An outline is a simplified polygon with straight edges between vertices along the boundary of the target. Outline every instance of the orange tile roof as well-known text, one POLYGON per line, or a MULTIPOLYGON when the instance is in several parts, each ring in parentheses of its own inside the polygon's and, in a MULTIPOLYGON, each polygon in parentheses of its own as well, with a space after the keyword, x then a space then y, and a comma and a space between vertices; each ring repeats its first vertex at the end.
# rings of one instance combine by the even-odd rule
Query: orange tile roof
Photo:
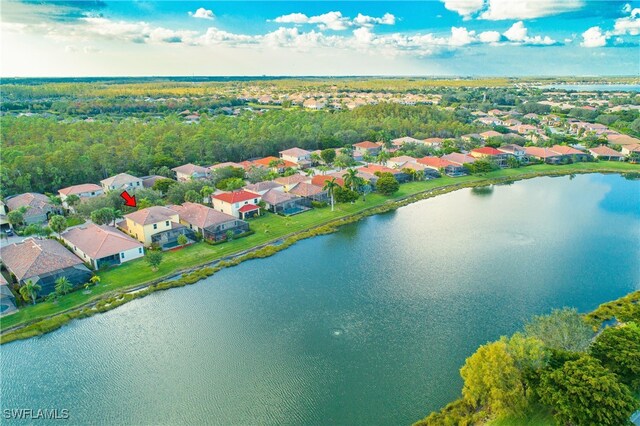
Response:
POLYGON ((255 193, 243 190, 228 192, 218 194, 212 196, 212 198, 220 200, 227 203, 231 204, 261 197, 260 195, 255 193))

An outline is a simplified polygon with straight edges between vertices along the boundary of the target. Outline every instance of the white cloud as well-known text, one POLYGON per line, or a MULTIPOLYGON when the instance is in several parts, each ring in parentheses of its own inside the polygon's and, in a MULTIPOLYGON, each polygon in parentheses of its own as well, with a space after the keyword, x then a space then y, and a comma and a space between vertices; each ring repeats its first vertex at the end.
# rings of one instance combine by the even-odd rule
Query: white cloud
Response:
POLYGON ((305 24, 316 24, 320 30, 327 30, 341 31, 353 26, 364 27, 371 27, 375 25, 395 25, 396 17, 392 14, 386 13, 381 17, 375 17, 364 15, 360 13, 352 20, 348 17, 343 16, 341 12, 337 11, 331 11, 324 14, 309 17, 302 13, 293 13, 277 17, 273 21, 277 23, 294 24, 298 25, 305 24))
POLYGON ((548 36, 539 36, 530 37, 528 34, 528 29, 524 25, 523 21, 519 21, 515 23, 506 31, 502 34, 511 42, 514 42, 519 44, 530 45, 552 45, 557 43, 556 41, 548 36))
POLYGON ((517 1, 509 0, 488 0, 488 7, 480 16, 480 18, 490 20, 526 19, 530 19, 559 14, 566 12, 578 10, 585 6, 585 0, 521 0, 517 1))
POLYGON ((596 26, 590 28, 583 33, 582 32, 583 41, 581 44, 581 46, 589 48, 602 47, 606 45, 607 39, 606 35, 602 31, 600 27, 596 26))
POLYGON ((486 43, 496 43, 500 41, 501 39, 501 35, 499 32, 495 31, 486 31, 481 33, 480 33, 478 37, 481 42, 486 43))
POLYGON ((206 19, 210 20, 214 19, 214 13, 210 10, 201 7, 196 10, 196 12, 189 12, 189 16, 194 17, 192 18, 206 19))
POLYGON ((309 22, 309 18, 307 15, 300 13, 293 13, 281 16, 274 19, 274 22, 281 23, 305 24, 309 22))
POLYGON ((623 9, 624 12, 629 13, 629 16, 617 19, 614 24, 614 28, 612 32, 613 35, 630 35, 635 36, 640 35, 640 8, 631 9, 631 7, 628 3, 623 9))
POLYGON ((451 27, 451 36, 448 43, 452 46, 464 46, 472 43, 476 41, 475 35, 475 31, 469 31, 463 27, 451 27))
POLYGON ((528 19, 543 17, 580 9, 585 6, 586 2, 585 0, 487 0, 442 0, 446 9, 456 12, 465 19, 469 19, 474 16, 478 16, 480 19, 495 20, 528 19))
POLYGON ((371 17, 372 16, 362 15, 360 12, 352 21, 354 25, 363 26, 373 26, 374 24, 385 25, 395 25, 396 20, 395 16, 389 13, 385 13, 381 18, 371 17))
POLYGON ((469 19, 471 15, 483 8, 485 4, 485 0, 443 0, 445 8, 451 11, 457 12, 461 16, 465 17, 465 19, 469 19))

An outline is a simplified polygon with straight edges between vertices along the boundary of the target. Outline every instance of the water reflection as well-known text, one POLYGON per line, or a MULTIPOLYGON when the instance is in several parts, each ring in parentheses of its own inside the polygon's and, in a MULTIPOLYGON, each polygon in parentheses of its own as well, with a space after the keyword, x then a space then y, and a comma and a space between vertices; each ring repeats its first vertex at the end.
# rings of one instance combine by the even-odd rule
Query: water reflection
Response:
POLYGON ((471 188, 471 193, 474 195, 484 197, 490 196, 493 192, 493 186, 491 185, 487 185, 489 186, 485 186, 475 187, 471 188))

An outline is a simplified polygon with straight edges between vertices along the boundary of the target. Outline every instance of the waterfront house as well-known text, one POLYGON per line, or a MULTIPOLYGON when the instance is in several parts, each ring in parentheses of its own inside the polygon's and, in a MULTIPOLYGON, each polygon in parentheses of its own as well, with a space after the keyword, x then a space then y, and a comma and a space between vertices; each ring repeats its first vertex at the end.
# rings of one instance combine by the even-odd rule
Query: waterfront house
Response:
POLYGON ((300 212, 306 209, 304 199, 294 194, 280 191, 276 189, 273 189, 266 192, 262 197, 262 201, 265 203, 266 209, 274 213, 287 215, 300 212))
POLYGON ((558 164, 562 162, 564 158, 563 155, 554 151, 549 148, 539 147, 525 147, 525 152, 528 157, 537 159, 550 164, 558 164))
POLYGON ((192 180, 196 180, 205 179, 210 176, 210 169, 208 168, 190 163, 170 169, 176 173, 176 179, 181 182, 186 182, 192 180))
POLYGON ((9 212, 20 209, 24 207, 26 210, 23 216, 26 225, 42 223, 48 221, 51 215, 57 214, 61 213, 60 209, 52 203, 50 199, 46 195, 38 193, 25 193, 5 198, 5 204, 9 212))
POLYGON ((301 168, 306 168, 311 166, 311 160, 310 158, 311 152, 300 148, 293 148, 282 151, 279 152, 280 158, 286 161, 294 163, 301 168))
POLYGON ((228 231, 235 235, 249 231, 249 224, 245 221, 228 214, 224 213, 198 203, 185 202, 181 205, 172 205, 167 207, 178 213, 180 222, 195 232, 201 235, 204 239, 216 241, 226 240, 228 231))
POLYGON ((364 141, 352 145, 354 150, 353 155, 354 159, 358 160, 362 160, 365 155, 376 156, 380 153, 383 145, 380 143, 376 143, 369 141, 364 141))
POLYGON ((177 240, 180 235, 184 235, 193 240, 193 232, 179 222, 179 216, 177 212, 164 206, 152 206, 123 216, 124 220, 118 223, 118 227, 141 242, 146 246, 157 245, 164 249, 171 248, 177 246, 177 240))
POLYGON ((635 155, 637 156, 640 155, 640 144, 628 144, 630 145, 625 145, 621 146, 621 153, 628 156, 635 155))
POLYGON ((17 311, 15 296, 9 286, 8 282, 0 272, 0 315, 5 315, 17 311))
POLYGON ((260 214, 260 209, 259 204, 261 200, 261 195, 259 194, 244 190, 237 191, 220 193, 212 196, 212 200, 213 208, 217 210, 243 220, 253 217, 260 214))
POLYGON ((130 191, 138 189, 143 187, 142 179, 139 178, 126 173, 121 173, 116 175, 100 181, 103 189, 105 193, 113 191, 121 191, 125 190, 130 191))
POLYGON ((616 133, 611 133, 607 135, 607 139, 610 144, 614 144, 623 146, 626 145, 636 144, 640 144, 640 139, 628 135, 616 133))
POLYGON ((399 183, 403 183, 409 181, 411 177, 403 171, 398 169, 394 169, 384 166, 374 164, 370 164, 359 168, 358 171, 368 174, 374 175, 382 173, 389 173, 393 175, 399 183))
POLYGON ((59 235, 62 239, 75 254, 86 263, 91 264, 93 268, 98 269, 107 266, 117 265, 144 256, 144 251, 143 244, 118 230, 110 226, 105 225, 99 226, 92 223, 79 227, 72 228, 59 235))
POLYGON ((526 150, 522 146, 515 144, 508 144, 497 148, 498 151, 508 154, 512 155, 520 161, 526 161, 526 150))
POLYGON ((90 184, 84 184, 76 185, 64 188, 59 190, 58 192, 63 205, 66 208, 70 208, 66 201, 69 196, 74 195, 78 196, 82 202, 87 199, 100 196, 104 194, 102 187, 96 184, 88 183, 90 184))
POLYGON ((402 156, 395 157, 388 159, 387 164, 390 168, 399 169, 403 168, 407 163, 416 163, 416 159, 412 157, 404 155, 402 156))
POLYGON ((477 160, 473 156, 466 154, 456 152, 452 152, 452 153, 444 155, 440 158, 456 164, 462 166, 465 164, 470 164, 475 162, 477 160))
POLYGON ((55 291, 55 281, 61 277, 66 277, 74 287, 88 282, 92 275, 91 271, 84 265, 83 261, 78 258, 57 241, 50 239, 27 238, 24 241, 7 245, 0 249, 0 254, 4 265, 11 274, 14 281, 21 285, 28 281, 41 285, 38 296, 47 295, 55 291))
POLYGON ((455 177, 464 175, 466 172, 465 168, 462 165, 437 157, 426 156, 417 160, 417 162, 424 165, 428 168, 436 171, 441 172, 449 176, 455 177))
POLYGON ((484 147, 480 148, 476 148, 471 150, 470 155, 476 158, 481 159, 488 159, 496 164, 501 167, 506 167, 506 160, 511 154, 506 153, 492 147, 484 147))
POLYGON ((562 155, 573 162, 579 162, 588 161, 592 158, 589 154, 569 146, 561 145, 557 145, 552 146, 551 150, 556 152, 562 155))
POLYGON ((313 201, 324 202, 328 201, 328 196, 327 191, 323 190, 322 186, 315 185, 311 183, 304 182, 300 182, 292 187, 289 191, 289 193, 296 195, 305 199, 309 201, 313 201))
POLYGON ((618 161, 624 161, 625 156, 621 152, 616 151, 609 147, 604 145, 603 145, 589 149, 589 151, 593 156, 595 158, 603 160, 618 161))

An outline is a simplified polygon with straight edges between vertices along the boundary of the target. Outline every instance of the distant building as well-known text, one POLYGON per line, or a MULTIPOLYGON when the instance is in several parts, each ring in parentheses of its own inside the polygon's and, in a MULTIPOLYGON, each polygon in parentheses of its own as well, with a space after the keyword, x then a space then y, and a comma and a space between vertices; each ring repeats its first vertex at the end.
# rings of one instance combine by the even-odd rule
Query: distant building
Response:
POLYGON ((59 208, 54 205, 46 195, 38 193, 25 193, 5 198, 5 204, 9 212, 25 207, 27 211, 23 214, 25 225, 35 224, 42 223, 47 221, 51 215, 61 213, 59 208))
POLYGON ((143 187, 142 179, 139 178, 126 173, 121 173, 119 174, 100 181, 103 189, 105 193, 113 191, 120 191, 127 190, 127 191, 139 189, 143 187))
POLYGON ((210 176, 210 170, 207 168, 189 163, 184 165, 176 167, 171 169, 176 173, 176 177, 178 181, 184 182, 194 180, 204 179, 210 176))
POLYGON ((78 196, 81 200, 85 200, 91 198, 100 196, 104 194, 104 191, 102 187, 96 184, 88 183, 90 184, 84 184, 76 185, 61 189, 58 192, 61 200, 64 207, 69 208, 69 206, 66 202, 67 198, 72 195, 78 196))

